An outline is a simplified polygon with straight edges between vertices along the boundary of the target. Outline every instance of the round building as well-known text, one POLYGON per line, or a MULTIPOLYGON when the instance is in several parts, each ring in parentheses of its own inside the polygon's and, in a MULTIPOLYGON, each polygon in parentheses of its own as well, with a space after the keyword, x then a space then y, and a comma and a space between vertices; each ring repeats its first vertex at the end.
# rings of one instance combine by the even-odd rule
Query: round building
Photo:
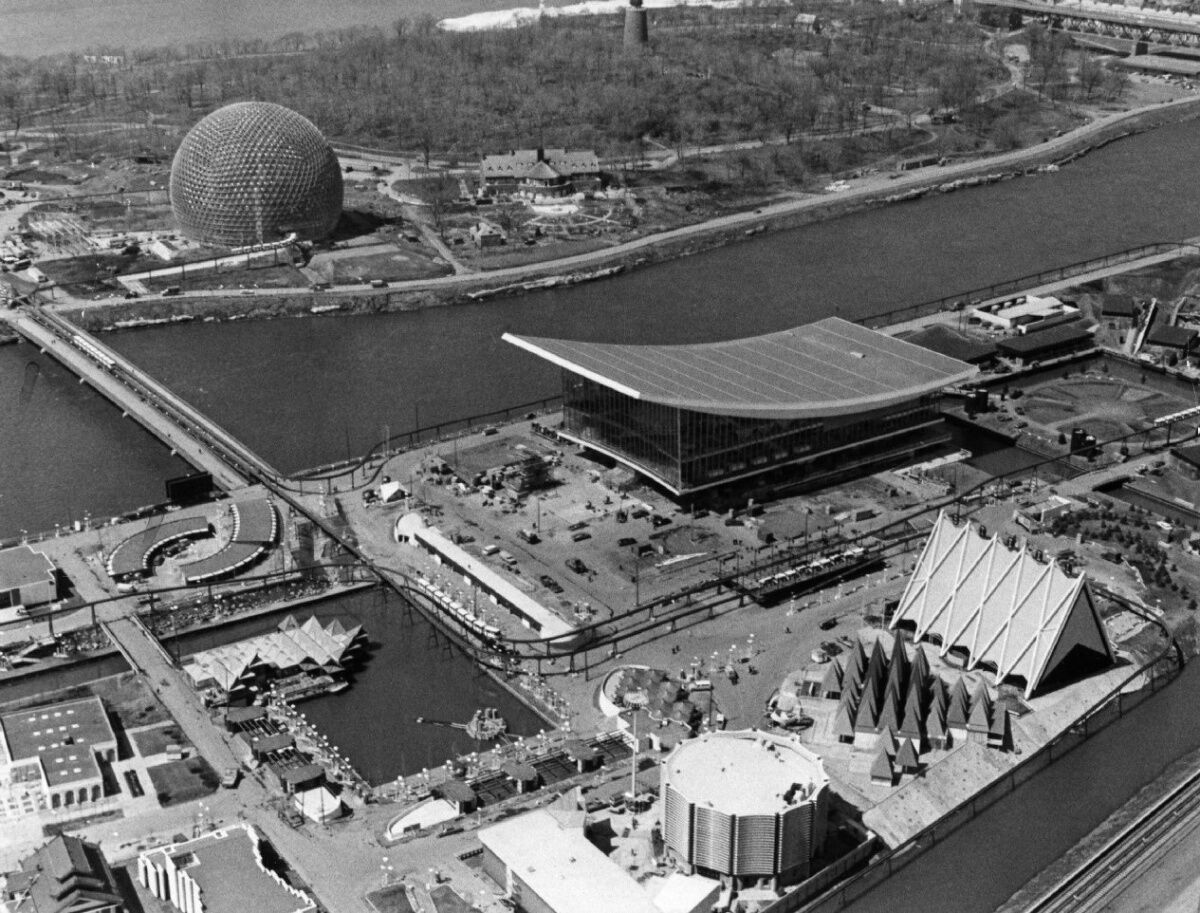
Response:
POLYGON ((695 873, 719 878, 740 888, 766 882, 775 888, 808 876, 811 861, 824 844, 829 783, 820 758, 792 738, 751 730, 736 732, 713 732, 680 744, 665 760, 661 785, 664 799, 663 838, 672 857, 695 873))
POLYGON ((196 241, 230 247, 253 245, 282 239, 294 234, 301 240, 316 240, 331 233, 343 208, 343 183, 337 157, 319 130, 302 115, 279 105, 262 102, 240 102, 220 108, 197 123, 185 137, 174 158, 170 179, 170 200, 176 222, 183 233, 196 241))

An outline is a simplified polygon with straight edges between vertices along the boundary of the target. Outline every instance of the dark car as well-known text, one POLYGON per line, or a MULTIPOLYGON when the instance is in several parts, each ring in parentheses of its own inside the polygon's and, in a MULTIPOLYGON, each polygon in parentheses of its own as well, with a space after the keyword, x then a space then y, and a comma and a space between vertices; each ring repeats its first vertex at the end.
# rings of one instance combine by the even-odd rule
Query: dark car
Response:
POLYGON ((829 618, 819 624, 819 628, 822 630, 831 630, 837 626, 838 622, 837 618, 829 618))
POLYGON ((572 571, 578 574, 584 574, 587 570, 587 566, 582 560, 577 557, 566 559, 566 566, 572 571))

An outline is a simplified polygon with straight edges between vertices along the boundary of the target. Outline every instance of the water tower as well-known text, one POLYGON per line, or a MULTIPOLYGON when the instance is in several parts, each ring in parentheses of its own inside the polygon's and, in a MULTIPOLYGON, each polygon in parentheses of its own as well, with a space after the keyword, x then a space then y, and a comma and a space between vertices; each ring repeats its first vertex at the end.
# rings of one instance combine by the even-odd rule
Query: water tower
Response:
POLYGON ((627 49, 637 49, 648 45, 648 23, 646 10, 642 8, 642 0, 631 0, 625 12, 623 47, 627 49))

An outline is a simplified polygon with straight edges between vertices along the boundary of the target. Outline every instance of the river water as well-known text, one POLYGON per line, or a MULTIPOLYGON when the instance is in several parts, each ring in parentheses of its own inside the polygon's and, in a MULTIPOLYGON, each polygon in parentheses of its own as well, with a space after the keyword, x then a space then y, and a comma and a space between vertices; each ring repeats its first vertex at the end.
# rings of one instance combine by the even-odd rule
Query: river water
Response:
POLYGON ((0 539, 29 531, 53 530, 55 523, 68 524, 89 514, 97 518, 165 500, 164 479, 188 471, 188 465, 161 446, 157 440, 131 420, 125 419, 108 402, 49 357, 26 344, 0 347, 0 539))
POLYGON ((88 50, 113 53, 114 49, 215 44, 255 39, 272 40, 291 33, 328 31, 361 26, 388 28, 400 18, 414 19, 428 15, 439 19, 483 11, 537 4, 507 0, 0 0, 0 54, 26 57, 88 50))
MULTIPOLYGON (((997 281, 1145 243, 1200 235, 1200 122, 1191 122, 1120 141, 1054 173, 931 198, 755 238, 725 248, 577 287, 464 306, 368 317, 336 317, 163 327, 109 335, 105 340, 218 420, 281 470, 290 471, 356 455, 381 438, 386 425, 392 433, 541 398, 559 390, 556 370, 499 340, 503 331, 619 342, 689 342, 734 337, 785 328, 835 313, 852 318, 980 287, 997 281)), ((0 347, 0 524, 0 536, 49 527, 87 509, 96 515, 158 499, 163 477, 174 472, 145 435, 85 391, 63 392, 75 382, 44 369, 39 380, 43 409, 18 408, 29 347, 0 347)))

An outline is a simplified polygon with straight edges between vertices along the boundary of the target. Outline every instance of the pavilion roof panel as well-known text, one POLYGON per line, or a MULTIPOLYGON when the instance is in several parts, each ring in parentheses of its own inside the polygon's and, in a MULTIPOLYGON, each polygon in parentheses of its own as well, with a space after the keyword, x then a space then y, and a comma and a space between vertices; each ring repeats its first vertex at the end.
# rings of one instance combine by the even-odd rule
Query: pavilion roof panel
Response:
POLYGON ((692 345, 619 345, 505 335, 505 339, 566 369, 635 398, 699 412, 761 418, 804 418, 882 408, 969 378, 977 371, 966 363, 838 318, 828 318, 808 325, 748 339, 692 345))

